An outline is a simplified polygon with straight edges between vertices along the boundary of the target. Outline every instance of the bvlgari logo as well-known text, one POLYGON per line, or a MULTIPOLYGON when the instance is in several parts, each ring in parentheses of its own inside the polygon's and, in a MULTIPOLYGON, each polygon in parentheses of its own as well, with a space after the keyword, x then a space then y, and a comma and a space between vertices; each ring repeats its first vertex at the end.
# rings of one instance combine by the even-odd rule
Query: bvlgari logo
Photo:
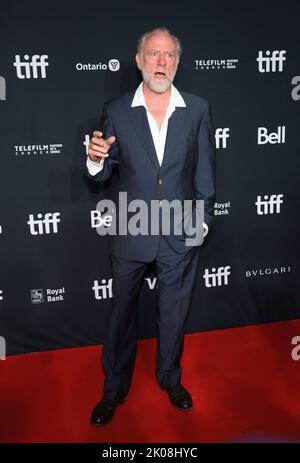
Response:
POLYGON ((257 277, 272 276, 276 276, 286 274, 291 272, 291 266, 285 266, 283 267, 269 267, 257 269, 252 269, 246 270, 245 275, 246 278, 257 277))

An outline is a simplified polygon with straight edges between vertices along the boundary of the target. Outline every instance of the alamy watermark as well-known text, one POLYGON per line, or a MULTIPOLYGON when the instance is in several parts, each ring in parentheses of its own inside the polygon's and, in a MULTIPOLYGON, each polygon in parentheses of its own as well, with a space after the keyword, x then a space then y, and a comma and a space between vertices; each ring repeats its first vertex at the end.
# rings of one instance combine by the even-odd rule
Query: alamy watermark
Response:
POLYGON ((4 337, 0 336, 0 360, 6 360, 6 342, 4 337))
POLYGON ((204 235, 203 222, 204 224, 204 201, 196 199, 192 200, 185 200, 173 199, 171 202, 165 199, 161 200, 151 200, 149 203, 141 199, 135 199, 128 202, 127 192, 119 192, 118 206, 114 201, 107 199, 103 199, 98 202, 96 207, 100 214, 101 218, 100 225, 96 227, 98 235, 130 235, 134 236, 141 235, 175 235, 183 237, 186 246, 198 246, 202 244, 204 235))
POLYGON ((0 76, 0 100, 6 100, 6 81, 4 77, 0 76))

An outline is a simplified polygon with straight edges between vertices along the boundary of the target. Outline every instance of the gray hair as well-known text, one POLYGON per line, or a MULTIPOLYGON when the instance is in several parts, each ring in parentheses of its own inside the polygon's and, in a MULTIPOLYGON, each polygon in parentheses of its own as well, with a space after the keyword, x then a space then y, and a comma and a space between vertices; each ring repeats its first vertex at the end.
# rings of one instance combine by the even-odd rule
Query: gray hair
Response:
POLYGON ((138 53, 142 54, 142 51, 144 47, 146 40, 152 35, 156 33, 162 32, 170 36, 174 41, 176 45, 178 59, 180 58, 182 51, 182 47, 180 42, 178 38, 171 33, 166 27, 159 27, 144 33, 139 39, 137 45, 137 49, 138 53))

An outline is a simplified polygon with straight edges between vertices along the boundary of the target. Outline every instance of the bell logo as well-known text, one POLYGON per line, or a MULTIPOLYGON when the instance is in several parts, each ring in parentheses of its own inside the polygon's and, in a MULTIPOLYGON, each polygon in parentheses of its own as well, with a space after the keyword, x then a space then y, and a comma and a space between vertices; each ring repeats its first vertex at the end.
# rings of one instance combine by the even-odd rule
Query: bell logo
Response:
POLYGON ((115 59, 111 59, 108 64, 109 69, 114 72, 119 70, 120 68, 120 64, 119 60, 115 59))
POLYGON ((107 215, 102 216, 100 211, 96 210, 92 210, 91 213, 91 228, 97 228, 102 226, 106 227, 110 227, 112 223, 113 218, 112 216, 107 214, 107 215))
POLYGON ((285 143, 285 137, 286 127, 284 126, 278 126, 277 131, 278 132, 271 132, 269 135, 267 132, 267 128, 263 127, 258 127, 258 145, 263 145, 268 143, 273 144, 281 143, 285 143))

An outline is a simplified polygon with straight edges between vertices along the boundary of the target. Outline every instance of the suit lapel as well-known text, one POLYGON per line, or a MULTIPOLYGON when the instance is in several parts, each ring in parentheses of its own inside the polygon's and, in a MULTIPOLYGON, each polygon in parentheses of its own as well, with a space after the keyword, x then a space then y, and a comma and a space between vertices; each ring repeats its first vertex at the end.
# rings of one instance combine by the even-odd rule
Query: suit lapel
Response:
POLYGON ((134 128, 141 145, 146 152, 156 169, 165 169, 172 156, 175 151, 176 147, 179 143, 184 135, 185 131, 185 126, 187 114, 187 107, 177 107, 169 119, 163 160, 162 165, 159 164, 147 116, 145 107, 141 106, 131 107, 133 95, 132 93, 129 104, 129 117, 134 128))
POLYGON ((136 107, 130 107, 129 112, 131 121, 141 145, 144 149, 149 157, 151 161, 158 170, 160 167, 158 160, 149 125, 148 120, 146 113, 146 109, 142 106, 138 106, 136 107))
POLYGON ((172 157, 176 151, 176 147, 180 142, 185 133, 185 124, 187 113, 187 107, 177 107, 169 119, 168 124, 167 134, 165 146, 164 153, 163 161, 161 167, 162 170, 166 168, 172 157))

